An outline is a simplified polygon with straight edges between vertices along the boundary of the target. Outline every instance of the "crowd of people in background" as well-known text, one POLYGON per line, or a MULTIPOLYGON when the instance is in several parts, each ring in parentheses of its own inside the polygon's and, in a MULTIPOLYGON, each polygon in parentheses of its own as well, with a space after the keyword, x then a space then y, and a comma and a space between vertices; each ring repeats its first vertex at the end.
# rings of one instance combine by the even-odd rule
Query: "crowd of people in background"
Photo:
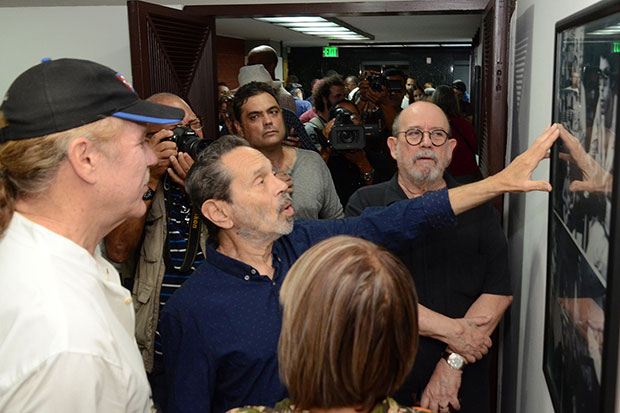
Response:
MULTIPOLYGON (((422 101, 432 102, 438 105, 449 118, 451 135, 459 143, 448 171, 461 183, 471 182, 482 177, 478 164, 478 143, 473 122, 473 108, 465 82, 459 79, 454 80, 451 85, 435 86, 433 82, 423 82, 411 74, 406 74, 399 70, 387 68, 383 73, 367 72, 361 75, 341 75, 332 70, 326 77, 312 79, 310 92, 305 90, 300 79, 295 74, 289 74, 286 82, 276 81, 263 75, 246 78, 240 72, 239 87, 251 80, 258 81, 266 80, 279 89, 285 82, 284 90, 293 97, 295 104, 295 114, 303 124, 305 133, 328 165, 336 186, 336 190, 343 206, 354 191, 364 186, 386 181, 395 173, 396 165, 385 143, 396 115, 412 103, 422 101), (333 151, 329 137, 336 115, 333 110, 339 107, 346 107, 351 113, 349 124, 365 126, 372 125, 379 129, 377 134, 367 133, 367 140, 364 149, 333 151)), ((228 119, 231 124, 235 114, 226 110, 236 91, 231 91, 225 83, 218 84, 220 111, 220 136, 237 131, 225 125, 228 119)), ((296 131, 288 135, 283 144, 313 149, 300 144, 301 140, 296 131)), ((272 48, 270 56, 253 62, 273 61, 275 52, 272 48)), ((270 47, 260 46, 261 53, 269 54, 270 47)))

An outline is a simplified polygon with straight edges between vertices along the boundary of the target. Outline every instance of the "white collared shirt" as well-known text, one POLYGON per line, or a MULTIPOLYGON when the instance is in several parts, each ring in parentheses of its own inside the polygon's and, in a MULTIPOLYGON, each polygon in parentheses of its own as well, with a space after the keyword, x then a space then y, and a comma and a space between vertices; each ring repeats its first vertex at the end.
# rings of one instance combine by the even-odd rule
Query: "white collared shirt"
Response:
POLYGON ((142 360, 134 338, 134 313, 130 294, 120 283, 118 272, 96 252, 95 257, 75 243, 15 213, 7 230, 0 240, 0 412, 143 412, 152 410, 152 399, 142 360))

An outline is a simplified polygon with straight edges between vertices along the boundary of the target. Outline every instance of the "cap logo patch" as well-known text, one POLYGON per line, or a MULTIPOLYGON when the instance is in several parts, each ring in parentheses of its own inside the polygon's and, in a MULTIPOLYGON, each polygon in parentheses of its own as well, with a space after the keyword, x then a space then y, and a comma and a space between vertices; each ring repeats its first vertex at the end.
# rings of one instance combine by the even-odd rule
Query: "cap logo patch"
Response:
POLYGON ((135 93, 135 91, 133 87, 127 82, 123 75, 117 72, 116 75, 117 78, 127 87, 133 92, 135 93))

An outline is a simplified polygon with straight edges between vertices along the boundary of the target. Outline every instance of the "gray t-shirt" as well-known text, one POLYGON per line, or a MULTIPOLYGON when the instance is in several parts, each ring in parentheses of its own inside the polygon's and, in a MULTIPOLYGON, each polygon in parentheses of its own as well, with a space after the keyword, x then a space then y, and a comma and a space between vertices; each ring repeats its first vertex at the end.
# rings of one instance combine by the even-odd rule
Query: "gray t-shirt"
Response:
POLYGON ((290 172, 294 186, 294 191, 292 195, 292 203, 295 213, 295 219, 338 219, 344 217, 342 205, 341 205, 330 173, 325 163, 319 154, 313 151, 296 148, 297 157, 294 165, 290 172))

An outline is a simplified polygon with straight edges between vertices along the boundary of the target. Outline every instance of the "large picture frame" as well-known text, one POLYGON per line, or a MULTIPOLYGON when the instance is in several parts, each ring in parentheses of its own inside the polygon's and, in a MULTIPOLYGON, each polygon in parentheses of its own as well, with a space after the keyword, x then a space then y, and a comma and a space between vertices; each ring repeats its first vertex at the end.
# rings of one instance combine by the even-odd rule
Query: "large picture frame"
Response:
POLYGON ((618 358, 620 331, 620 261, 614 258, 620 256, 618 201, 620 192, 618 174, 620 157, 615 146, 620 124, 617 120, 619 112, 620 58, 620 1, 605 0, 556 23, 555 61, 552 122, 563 124, 562 138, 554 145, 551 156, 551 183, 553 187, 549 204, 547 276, 543 369, 555 412, 613 412, 617 409, 615 396, 618 374, 618 358))

